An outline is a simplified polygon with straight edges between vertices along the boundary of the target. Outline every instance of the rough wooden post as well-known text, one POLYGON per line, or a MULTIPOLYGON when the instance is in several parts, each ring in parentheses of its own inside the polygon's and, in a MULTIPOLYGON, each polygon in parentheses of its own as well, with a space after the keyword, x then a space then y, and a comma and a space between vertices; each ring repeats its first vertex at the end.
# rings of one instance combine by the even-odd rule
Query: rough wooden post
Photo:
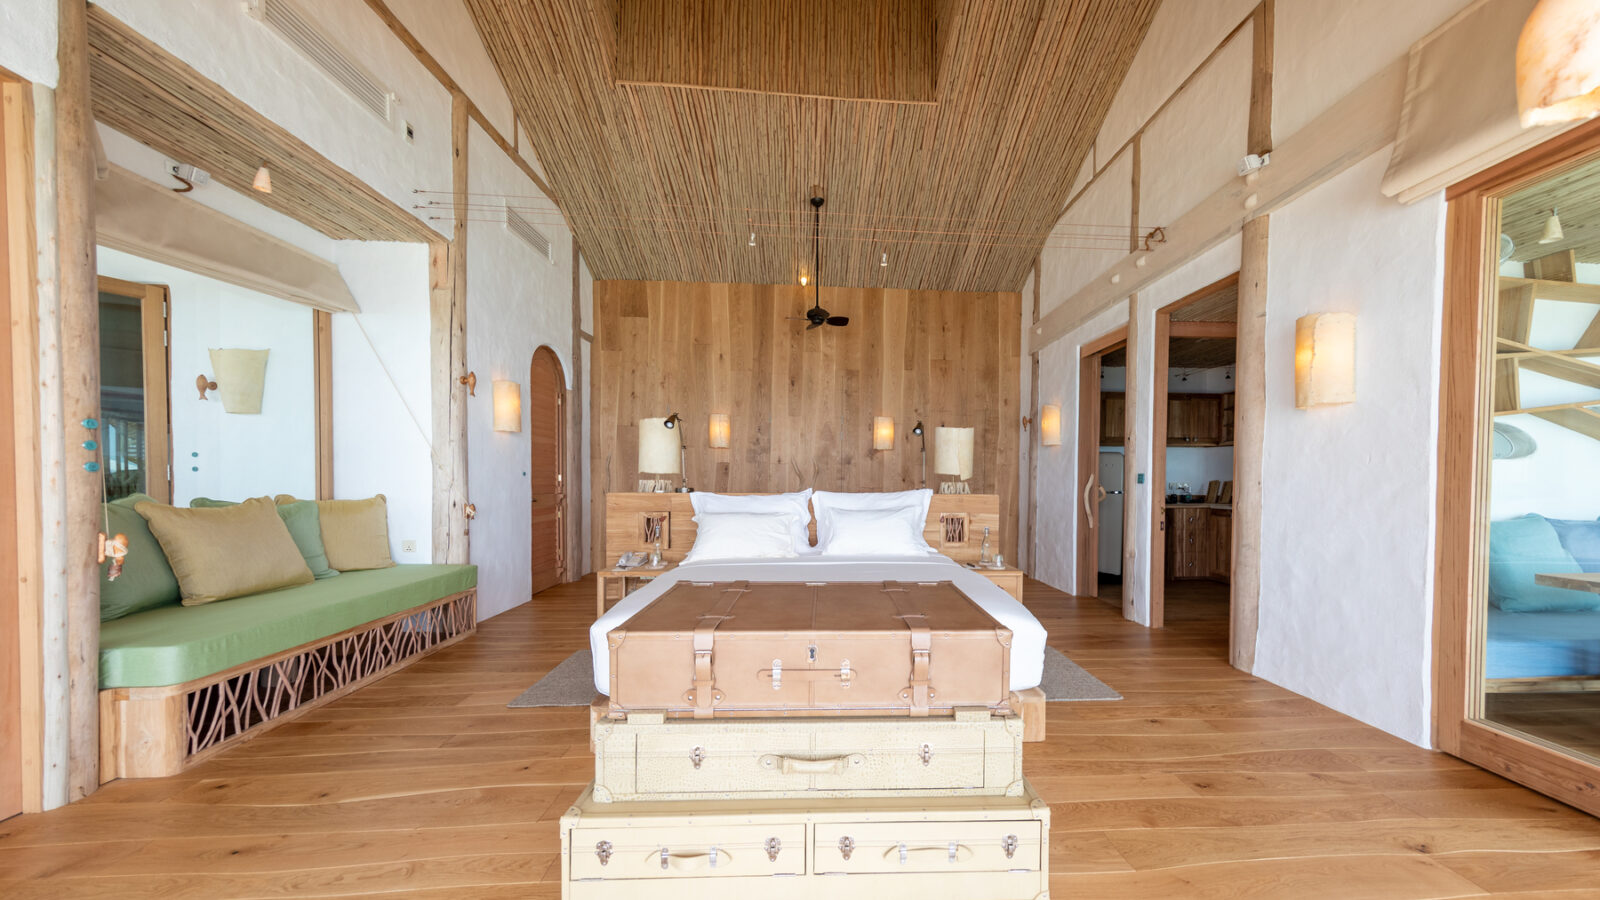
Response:
POLYGON ((67 468, 65 473, 68 658, 68 799, 76 800, 98 788, 98 723, 99 577, 95 544, 101 521, 102 473, 98 471, 99 453, 80 446, 87 440, 102 441, 101 431, 77 424, 100 416, 99 338, 93 198, 94 182, 94 123, 90 105, 86 4, 80 0, 63 0, 59 7, 59 78, 56 94, 56 177, 63 416, 66 423, 67 468))
POLYGON ((564 577, 565 581, 575 581, 584 574, 588 561, 580 551, 583 532, 583 507, 585 500, 582 447, 584 390, 584 345, 582 337, 581 304, 581 250, 573 234, 571 255, 572 277, 570 362, 572 387, 568 394, 566 442, 566 460, 563 490, 565 497, 564 540, 567 546, 564 577))
POLYGON ((466 370, 467 137, 470 105, 464 94, 456 90, 452 95, 452 130, 454 217, 453 240, 449 243, 435 242, 430 260, 433 422, 433 561, 460 565, 469 561, 467 506, 467 387, 458 381, 466 370))

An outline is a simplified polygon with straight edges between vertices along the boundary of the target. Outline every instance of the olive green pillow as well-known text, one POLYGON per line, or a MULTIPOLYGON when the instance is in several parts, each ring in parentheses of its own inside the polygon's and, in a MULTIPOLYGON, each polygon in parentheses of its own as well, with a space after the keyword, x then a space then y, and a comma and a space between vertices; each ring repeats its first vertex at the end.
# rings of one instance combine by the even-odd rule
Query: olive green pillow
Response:
POLYGON ((181 509, 151 502, 136 503, 135 510, 148 521, 151 533, 158 539, 176 576, 184 605, 191 606, 312 582, 314 577, 270 499, 262 496, 229 507, 181 509))
MULTIPOLYGON (((308 501, 297 501, 276 506, 278 514, 283 521, 307 565, 318 581, 338 575, 338 571, 330 567, 322 539, 318 513, 315 503, 308 501)), ((190 501, 190 508, 220 508, 238 505, 234 502, 198 497, 190 501)))
POLYGON ((177 603, 179 599, 179 585, 158 541, 152 534, 144 518, 135 511, 135 503, 154 503, 153 498, 143 494, 135 494, 104 505, 104 521, 108 535, 125 534, 128 541, 128 553, 121 573, 115 581, 107 579, 111 564, 109 559, 101 565, 101 589, 100 593, 101 621, 111 621, 134 613, 177 603))
MULTIPOLYGON (((330 567, 341 572, 391 567, 395 565, 390 553, 385 495, 379 494, 363 500, 314 500, 318 510, 323 544, 330 567)), ((289 495, 279 495, 274 499, 281 505, 303 502, 289 495)))

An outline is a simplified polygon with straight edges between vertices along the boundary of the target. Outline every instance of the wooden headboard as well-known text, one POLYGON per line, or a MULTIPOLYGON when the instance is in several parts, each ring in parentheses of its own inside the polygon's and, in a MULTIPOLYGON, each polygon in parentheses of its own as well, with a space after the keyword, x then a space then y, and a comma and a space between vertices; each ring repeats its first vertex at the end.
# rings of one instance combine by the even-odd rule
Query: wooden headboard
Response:
MULTIPOLYGON (((669 562, 680 562, 693 545, 697 532, 689 493, 607 493, 606 502, 604 566, 611 567, 623 553, 631 551, 649 552, 653 546, 653 529, 661 529, 662 557, 669 562)), ((1003 546, 999 512, 999 496, 994 494, 934 494, 923 533, 925 540, 937 551, 959 562, 975 562, 979 558, 984 527, 989 527, 992 552, 1000 552, 1003 546)), ((813 516, 809 527, 812 543, 816 542, 816 524, 813 516)))

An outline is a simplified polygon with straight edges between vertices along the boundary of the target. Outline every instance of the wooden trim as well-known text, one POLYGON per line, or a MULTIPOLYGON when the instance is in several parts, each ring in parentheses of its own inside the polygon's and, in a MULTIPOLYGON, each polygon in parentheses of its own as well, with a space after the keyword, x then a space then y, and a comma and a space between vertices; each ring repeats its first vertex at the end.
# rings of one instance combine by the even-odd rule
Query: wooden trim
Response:
POLYGON ((315 416, 316 497, 322 500, 334 498, 334 471, 333 458, 334 436, 333 397, 332 316, 327 311, 313 310, 313 317, 315 416))
POLYGON ((1152 450, 1149 482, 1151 515, 1148 579, 1148 628, 1164 628, 1166 543, 1166 512, 1165 489, 1168 411, 1171 310, 1190 298, 1185 299, 1156 311, 1153 335, 1152 399, 1153 407, 1151 438, 1152 450))
POLYGON ((1101 415, 1100 388, 1101 354, 1087 353, 1081 357, 1079 365, 1079 407, 1077 445, 1077 476, 1071 500, 1077 525, 1075 595, 1087 597, 1098 597, 1098 529, 1091 519, 1090 509, 1098 511, 1099 504, 1089 499, 1093 486, 1091 482, 1097 475, 1101 415))
POLYGON ((103 779, 159 777, 176 774, 469 636, 476 632, 476 588, 444 597, 229 669, 176 685, 153 687, 111 688, 99 691, 98 706, 101 725, 100 757, 103 779), (404 628, 383 648, 367 648, 361 659, 325 659, 317 651, 425 615, 431 627, 421 631, 404 628), (210 741, 194 733, 196 713, 208 723, 226 718, 231 726, 239 727, 236 718, 259 714, 264 718, 222 738, 210 741), (303 700, 301 684, 315 695, 303 700), (225 684, 245 676, 237 687, 225 684))
POLYGON ((66 783, 68 800, 83 798, 98 788, 98 732, 99 572, 95 552, 96 535, 101 527, 101 476, 84 465, 96 461, 92 451, 79 447, 85 438, 102 436, 76 425, 83 420, 97 418, 100 402, 99 332, 94 219, 94 118, 91 112, 87 4, 67 2, 59 4, 58 54, 59 78, 55 93, 55 128, 58 274, 61 331, 62 419, 67 424, 65 484, 66 603, 68 682, 66 783))
POLYGON ((1275 0, 1262 0, 1253 13, 1252 75, 1247 133, 1247 147, 1249 153, 1260 155, 1272 151, 1272 125, 1273 83, 1275 56, 1275 0))
POLYGON ((1136 621, 1135 598, 1136 580, 1132 573, 1137 569, 1141 554, 1135 500, 1146 485, 1140 484, 1139 447, 1139 386, 1140 368, 1136 363, 1139 347, 1150 338, 1150 332, 1142 328, 1139 315, 1140 299, 1138 293, 1129 297, 1129 317, 1127 351, 1129 363, 1125 371, 1124 402, 1124 484, 1123 549, 1122 564, 1123 584, 1121 608, 1125 619, 1136 621))
POLYGON ((1171 321, 1169 325, 1169 337, 1210 338, 1231 338, 1237 336, 1237 323, 1230 322, 1171 321))
POLYGON ((17 646, 20 698, 22 808, 29 813, 41 810, 43 805, 45 707, 44 703, 42 630, 43 600, 43 564, 40 527, 23 523, 40 523, 42 507, 39 382, 39 323, 37 306, 34 183, 34 122, 31 84, 0 78, 0 177, 3 181, 4 246, 9 320, 12 453, 13 478, 10 494, 17 524, 14 546, 6 548, 16 562, 17 646))
POLYGON ((143 492, 164 503, 171 503, 171 479, 170 368, 169 325, 170 291, 167 285, 137 282, 105 276, 96 276, 97 291, 131 299, 139 305, 141 332, 142 383, 146 448, 145 456, 146 478, 143 492))
POLYGON ((1501 198, 1532 182, 1568 170, 1600 154, 1600 122, 1589 122, 1447 189, 1445 296, 1442 327, 1436 528, 1434 666, 1434 739, 1440 748, 1591 813, 1600 814, 1600 767, 1547 742, 1483 720, 1485 683, 1483 663, 1486 628, 1482 599, 1486 595, 1489 485, 1485 472, 1490 458, 1488 429, 1483 427, 1493 414, 1492 366, 1499 327, 1497 253, 1501 198))
POLYGON ((1108 351, 1116 349, 1119 344, 1126 344, 1128 335, 1128 328, 1125 324, 1095 339, 1084 343, 1080 348, 1080 358, 1103 354, 1108 351))
POLYGON ((1485 693, 1550 693, 1593 692, 1600 691, 1600 674, 1590 675, 1546 676, 1515 678, 1485 678, 1485 693))
POLYGON ((588 569, 588 560, 582 552, 583 518, 581 511, 586 509, 582 451, 584 394, 584 356, 588 351, 582 341, 581 318, 581 250, 574 236, 571 254, 572 284, 571 309, 571 388, 567 397, 566 459, 563 483, 564 491, 565 539, 568 550, 565 555, 565 581, 577 581, 588 569))
POLYGON ((1022 568, 1031 575, 1036 571, 1037 549, 1036 533, 1038 498, 1039 494, 1037 486, 1039 456, 1042 450, 1040 435, 1040 414, 1043 404, 1039 395, 1040 373, 1040 361, 1037 353, 1031 353, 1030 357, 1030 402, 1033 412, 1033 427, 1029 430, 1028 509, 1024 535, 1018 546, 1026 555, 1022 568))

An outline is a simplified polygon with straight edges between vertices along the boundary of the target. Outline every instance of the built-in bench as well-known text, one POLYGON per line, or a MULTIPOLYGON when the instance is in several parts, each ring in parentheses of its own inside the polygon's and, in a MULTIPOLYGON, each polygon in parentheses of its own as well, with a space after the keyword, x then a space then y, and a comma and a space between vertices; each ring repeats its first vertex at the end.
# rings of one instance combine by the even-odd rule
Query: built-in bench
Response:
POLYGON ((388 568, 344 572, 336 577, 286 589, 192 607, 164 606, 103 623, 101 630, 100 673, 101 779, 172 775, 220 751, 475 632, 477 567, 465 565, 401 565, 388 568))

